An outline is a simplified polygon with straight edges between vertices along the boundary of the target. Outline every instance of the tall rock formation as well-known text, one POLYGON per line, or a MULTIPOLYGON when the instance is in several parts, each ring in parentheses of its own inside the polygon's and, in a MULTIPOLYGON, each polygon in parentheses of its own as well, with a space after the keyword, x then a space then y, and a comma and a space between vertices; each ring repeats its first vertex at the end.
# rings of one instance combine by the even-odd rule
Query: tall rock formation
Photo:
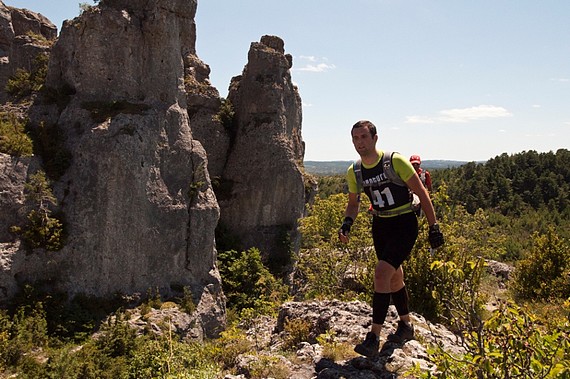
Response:
POLYGON ((193 137, 186 109, 187 97, 184 81, 188 62, 200 62, 195 55, 195 24, 196 0, 131 0, 127 1, 107 0, 73 20, 65 22, 60 36, 51 53, 46 83, 50 97, 36 103, 30 113, 32 125, 58 128, 60 141, 70 153, 70 165, 54 186, 65 220, 68 237, 64 248, 57 252, 34 251, 31 255, 19 249, 10 256, 9 277, 19 282, 42 280, 49 283, 54 290, 103 296, 119 293, 144 293, 153 288, 171 296, 186 287, 191 290, 201 318, 200 323, 205 335, 215 335, 224 322, 225 313, 221 282, 215 263, 214 231, 219 217, 219 208, 210 183, 206 153, 200 142, 193 137))
MULTIPOLYGON (((304 151, 301 135, 301 99, 289 76, 293 58, 285 53, 282 39, 267 35, 251 45, 248 62, 241 76, 233 78, 226 104, 209 82, 210 68, 196 56, 194 18, 198 0, 102 0, 75 19, 66 22, 51 52, 44 89, 29 110, 24 106, 32 128, 42 132, 44 144, 48 139, 50 148, 42 150, 43 168, 50 168, 59 213, 63 215, 67 238, 62 251, 27 250, 7 231, 12 224, 24 219, 24 183, 39 167, 38 156, 24 160, 0 154, 0 178, 5 179, 0 191, 8 196, 0 197, 0 215, 9 212, 17 217, 0 218, 0 302, 9 299, 23 282, 43 283, 49 290, 105 296, 118 293, 144 293, 154 288, 169 296, 185 287, 191 289, 200 316, 199 325, 205 334, 214 335, 224 323, 225 305, 216 263, 215 230, 219 220, 228 232, 241 239, 242 248, 259 247, 276 269, 284 265, 298 239, 297 221, 304 213, 305 187, 301 169, 304 151)), ((15 30, 12 17, 1 18, 3 36, 15 30)), ((0 6, 1 13, 17 11, 0 6)))
POLYGON ((260 248, 266 257, 271 257, 272 263, 286 257, 289 243, 297 243, 297 220, 303 215, 305 199, 304 179, 301 170, 304 153, 304 145, 301 138, 302 109, 300 96, 291 79, 292 57, 284 52, 284 42, 276 36, 263 36, 260 42, 252 42, 248 56, 248 62, 241 75, 232 79, 228 98, 234 107, 235 115, 234 125, 235 133, 222 178, 222 187, 218 194, 218 199, 221 209, 221 223, 240 238, 245 248, 255 246, 260 248))

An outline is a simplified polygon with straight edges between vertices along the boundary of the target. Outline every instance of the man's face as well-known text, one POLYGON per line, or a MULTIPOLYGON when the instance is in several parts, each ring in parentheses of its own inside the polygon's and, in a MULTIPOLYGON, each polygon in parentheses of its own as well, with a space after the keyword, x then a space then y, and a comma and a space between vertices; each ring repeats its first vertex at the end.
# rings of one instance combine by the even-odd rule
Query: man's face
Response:
POLYGON ((352 141, 354 146, 356 150, 361 156, 370 154, 375 152, 375 146, 377 139, 377 135, 372 137, 369 130, 365 127, 359 127, 352 130, 352 141))

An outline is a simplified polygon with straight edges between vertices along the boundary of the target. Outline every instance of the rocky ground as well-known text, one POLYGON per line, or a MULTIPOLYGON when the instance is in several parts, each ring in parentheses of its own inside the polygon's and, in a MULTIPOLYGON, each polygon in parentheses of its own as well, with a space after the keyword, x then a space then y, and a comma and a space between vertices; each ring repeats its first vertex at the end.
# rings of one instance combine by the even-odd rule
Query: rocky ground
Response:
MULTIPOLYGON (((335 300, 326 301, 288 302, 281 306, 277 317, 273 318, 266 316, 244 322, 248 338, 255 347, 255 352, 238 356, 236 375, 226 375, 223 379, 246 379, 252 377, 252 367, 269 366, 267 372, 275 372, 275 366, 279 366, 280 377, 301 379, 354 378, 364 379, 403 378, 413 378, 405 373, 415 365, 426 371, 432 371, 436 369, 430 361, 426 350, 428 345, 437 341, 452 353, 461 351, 454 334, 441 325, 432 324, 418 314, 412 314, 412 319, 415 329, 416 339, 403 344, 386 342, 387 335, 395 331, 398 318, 395 308, 391 305, 381 337, 380 353, 374 358, 363 357, 353 352, 354 345, 362 340, 370 328, 372 307, 360 301, 346 302, 335 300), (293 319, 296 325, 304 325, 306 332, 300 340, 292 341, 290 323, 293 319)), ((174 332, 185 338, 192 339, 197 337, 191 317, 175 308, 153 310, 143 318, 135 313, 131 315, 130 324, 136 328, 150 330, 160 333, 160 326, 167 317, 174 332)))
MULTIPOLYGON (((290 377, 302 379, 307 378, 406 378, 406 371, 418 364, 424 370, 435 370, 433 364, 429 361, 426 346, 436 341, 443 343, 449 351, 460 351, 454 335, 442 326, 429 323, 420 315, 412 314, 412 319, 415 326, 416 340, 410 341, 402 345, 386 342, 387 335, 396 331, 397 315, 395 308, 391 305, 381 338, 381 346, 378 356, 371 358, 362 357, 352 351, 354 344, 359 343, 370 329, 371 317, 371 307, 360 301, 348 302, 333 301, 289 302, 281 307, 277 319, 266 319, 253 325, 249 330, 249 335, 255 337, 261 353, 273 354, 283 351, 283 345, 287 338, 286 320, 302 320, 310 325, 310 333, 306 341, 299 342, 293 349, 292 357, 283 356, 290 371, 290 377)), ((240 367, 241 374, 237 377, 227 376, 227 379, 248 378, 247 363, 240 367)))
MULTIPOLYGON (((242 322, 241 327, 247 330, 247 336, 255 347, 255 352, 241 355, 237 359, 237 374, 227 375, 223 379, 247 379, 252 377, 252 367, 268 366, 280 366, 280 377, 301 379, 355 378, 359 379, 414 378, 408 372, 413 366, 419 366, 422 371, 435 371, 437 367, 430 361, 427 351, 428 346, 437 342, 449 353, 461 353, 462 349, 456 336, 442 325, 429 322, 421 315, 412 312, 412 321, 415 327, 415 339, 404 344, 387 343, 387 336, 396 330, 398 318, 395 308, 390 306, 381 338, 380 351, 375 358, 367 358, 354 353, 353 348, 356 343, 361 342, 370 329, 372 308, 362 301, 345 302, 337 300, 288 302, 280 307, 277 317, 266 316, 242 322), (294 332, 304 328, 305 332, 292 336, 294 332), (298 327, 291 327, 293 323, 298 327)), ((169 319, 174 332, 188 339, 200 338, 200 331, 193 327, 192 317, 172 306, 168 309, 154 310, 143 318, 132 314, 130 324, 141 331, 149 328, 160 333, 160 325, 165 318, 169 319)), ((512 274, 513 268, 500 262, 488 261, 487 270, 497 287, 496 294, 505 291, 506 283, 512 274)), ((487 308, 490 313, 496 308, 495 297, 490 297, 487 308)), ((273 367, 267 372, 275 372, 273 367)))

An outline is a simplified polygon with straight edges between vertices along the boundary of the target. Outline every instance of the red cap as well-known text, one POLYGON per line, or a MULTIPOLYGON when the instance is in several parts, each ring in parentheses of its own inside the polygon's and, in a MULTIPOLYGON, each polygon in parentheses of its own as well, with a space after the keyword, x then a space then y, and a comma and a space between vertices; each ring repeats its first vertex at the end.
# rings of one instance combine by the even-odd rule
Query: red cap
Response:
POLYGON ((410 162, 413 164, 418 163, 416 164, 421 164, 421 160, 420 156, 416 155, 412 155, 410 158, 410 162))

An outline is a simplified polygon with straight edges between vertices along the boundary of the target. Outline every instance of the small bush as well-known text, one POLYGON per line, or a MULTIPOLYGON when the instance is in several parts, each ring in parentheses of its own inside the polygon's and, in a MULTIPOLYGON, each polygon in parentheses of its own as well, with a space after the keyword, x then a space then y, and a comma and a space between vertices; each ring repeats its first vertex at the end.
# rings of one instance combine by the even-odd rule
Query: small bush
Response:
POLYGON ((372 248, 371 227, 371 218, 366 213, 369 203, 364 198, 361 205, 361 212, 355 221, 351 229, 349 243, 345 245, 339 241, 337 233, 341 225, 346 205, 346 195, 338 194, 324 199, 317 199, 311 208, 308 216, 300 220, 300 231, 302 235, 302 248, 298 255, 294 280, 297 296, 307 299, 317 297, 321 298, 352 299, 358 296, 369 297, 373 291, 373 273, 377 258, 372 248))
POLYGON ((227 130, 231 131, 235 129, 235 112, 232 103, 226 99, 222 99, 221 105, 218 113, 214 116, 214 120, 220 122, 225 128, 227 130))
POLYGON ((221 363, 224 368, 230 368, 235 366, 237 362, 237 358, 242 354, 251 353, 254 346, 253 342, 248 339, 244 331, 234 325, 228 328, 220 334, 220 338, 214 341, 213 344, 211 353, 214 360, 221 363))
POLYGON ((197 343, 187 343, 176 340, 167 336, 157 337, 158 338, 140 337, 136 340, 136 347, 129 361, 128 377, 133 379, 146 378, 187 378, 204 379, 215 378, 217 373, 221 371, 219 364, 212 360, 209 354, 208 344, 204 345, 197 343))
POLYGON ((40 34, 35 33, 31 31, 27 31, 26 36, 27 36, 34 40, 35 44, 40 45, 46 47, 51 47, 55 41, 49 40, 47 38, 40 34))
POLYGON ((99 337, 96 341, 96 346, 107 355, 111 357, 126 356, 131 356, 132 353, 135 347, 136 330, 129 325, 126 321, 126 314, 119 312, 114 316, 110 317, 101 327, 101 333, 99 337))
POLYGON ((290 369, 279 357, 263 355, 256 355, 254 359, 248 364, 249 377, 253 379, 262 379, 266 378, 283 379, 290 378, 290 369))
POLYGON ((239 310, 247 308, 255 309, 262 313, 266 313, 270 312, 279 304, 287 298, 287 288, 280 280, 276 279, 262 263, 260 251, 255 247, 243 252, 238 252, 234 250, 226 251, 219 253, 218 257, 219 263, 218 265, 222 279, 222 286, 227 299, 228 306, 239 310))
POLYGON ((41 90, 45 82, 47 71, 49 55, 41 53, 37 55, 34 59, 29 70, 18 68, 13 76, 8 79, 6 87, 6 92, 17 98, 23 98, 41 90))
POLYGON ((33 204, 33 208, 27 216, 27 222, 23 227, 17 226, 12 226, 11 231, 20 235, 23 241, 27 247, 32 249, 41 248, 51 251, 58 251, 63 247, 64 239, 64 233, 63 226, 60 220, 51 216, 51 212, 50 207, 56 204, 56 200, 50 188, 50 184, 42 170, 37 173, 32 175, 25 186, 26 192, 26 199, 33 204))
POLYGON ((192 315, 196 310, 196 305, 194 301, 192 292, 189 287, 184 287, 183 292, 183 297, 179 300, 180 308, 186 313, 190 315, 192 315))
POLYGON ((438 367, 437 373, 426 372, 417 367, 409 373, 414 377, 425 378, 520 378, 528 379, 541 378, 567 378, 570 373, 570 344, 568 323, 557 328, 547 330, 531 315, 513 303, 505 303, 494 312, 492 316, 479 327, 473 330, 467 330, 461 333, 461 342, 466 351, 464 355, 453 355, 445 350, 438 344, 427 349, 432 360, 438 367))
POLYGON ((323 358, 329 359, 333 361, 345 360, 349 357, 354 356, 353 345, 349 345, 343 342, 339 342, 334 331, 327 331, 326 333, 322 334, 317 337, 317 341, 323 348, 323 358))
POLYGON ((528 256, 519 262, 515 275, 513 290, 516 296, 522 299, 531 300, 565 299, 570 297, 570 245, 556 233, 553 227, 550 227, 546 234, 541 235, 537 233, 533 234, 534 245, 528 256))
POLYGON ((293 349, 297 347, 300 343, 305 341, 309 341, 312 327, 312 324, 308 321, 301 319, 293 319, 291 320, 287 319, 284 325, 284 330, 285 334, 284 339, 284 349, 293 349))
POLYGON ((32 210, 27 217, 28 223, 24 228, 14 227, 11 230, 16 233, 21 235, 22 240, 27 247, 32 249, 41 248, 51 251, 59 251, 63 246, 63 225, 57 218, 49 217, 48 213, 32 210))
POLYGON ((33 152, 33 144, 31 139, 27 134, 25 130, 25 124, 19 120, 15 115, 9 113, 1 112, 0 115, 0 152, 19 157, 31 156, 33 152))

